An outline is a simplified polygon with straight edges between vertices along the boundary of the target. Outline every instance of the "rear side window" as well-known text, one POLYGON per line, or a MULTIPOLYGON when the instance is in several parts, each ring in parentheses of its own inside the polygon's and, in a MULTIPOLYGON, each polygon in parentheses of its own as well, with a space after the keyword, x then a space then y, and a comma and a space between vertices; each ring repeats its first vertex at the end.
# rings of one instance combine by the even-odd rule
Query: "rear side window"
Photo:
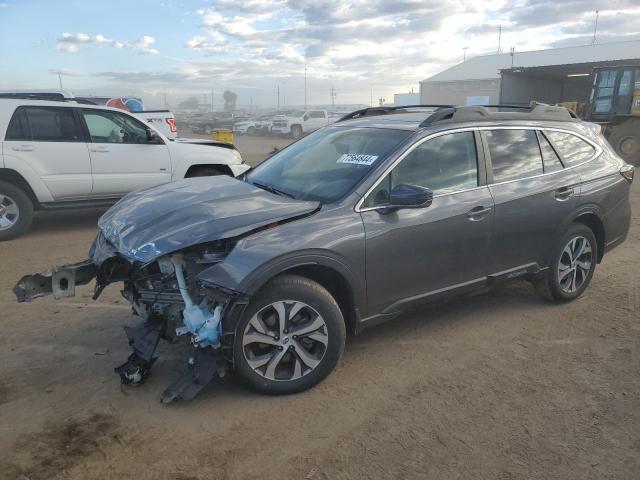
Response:
POLYGON ((11 120, 7 133, 7 140, 39 141, 52 142, 73 142, 82 141, 80 130, 76 121, 72 108, 48 107, 20 107, 14 114, 11 120))
POLYGON ((544 168, 544 172, 548 173, 564 169, 560 159, 550 143, 542 133, 538 132, 539 141, 543 159, 544 168))
POLYGON ((545 133, 553 143, 556 148, 564 160, 565 165, 569 166, 578 164, 590 160, 595 155, 595 149, 591 144, 572 134, 554 131, 547 131, 545 133))
POLYGON ((6 140, 29 141, 32 139, 31 134, 27 120, 25 108, 18 108, 14 113, 9 124, 6 134, 6 140))
POLYGON ((491 130, 485 132, 491 158, 494 183, 526 178, 543 173, 543 166, 541 154, 536 134, 534 130, 491 130))

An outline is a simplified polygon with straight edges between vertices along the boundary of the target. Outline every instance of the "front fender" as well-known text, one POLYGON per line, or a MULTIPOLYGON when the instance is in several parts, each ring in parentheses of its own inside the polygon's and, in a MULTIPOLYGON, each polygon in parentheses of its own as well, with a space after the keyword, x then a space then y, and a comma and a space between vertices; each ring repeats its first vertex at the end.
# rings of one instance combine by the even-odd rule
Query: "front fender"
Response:
POLYGON ((352 290, 354 302, 359 311, 363 311, 365 304, 364 286, 360 282, 356 273, 348 264, 345 259, 330 251, 319 249, 310 250, 281 255, 262 264, 256 263, 263 260, 249 256, 234 256, 201 272, 197 277, 199 281, 215 285, 250 296, 256 294, 268 281, 284 271, 297 267, 308 266, 322 266, 334 270, 346 279, 352 290))

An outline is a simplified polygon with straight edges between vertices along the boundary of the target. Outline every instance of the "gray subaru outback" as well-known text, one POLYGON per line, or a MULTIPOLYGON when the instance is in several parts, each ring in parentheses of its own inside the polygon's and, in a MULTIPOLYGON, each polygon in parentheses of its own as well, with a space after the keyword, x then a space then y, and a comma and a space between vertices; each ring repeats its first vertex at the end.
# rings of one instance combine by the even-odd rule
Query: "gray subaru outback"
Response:
POLYGON ((343 351, 347 332, 357 333, 370 326, 393 319, 406 310, 444 296, 474 293, 513 278, 527 279, 544 298, 557 302, 571 301, 585 292, 602 257, 626 238, 630 222, 629 192, 635 170, 616 155, 595 125, 582 122, 564 108, 539 105, 518 111, 480 107, 432 107, 376 108, 357 111, 283 149, 240 178, 220 177, 191 179, 129 194, 103 215, 88 260, 22 278, 13 290, 20 302, 51 293, 57 298, 74 295, 75 286, 95 280, 95 299, 108 284, 123 282, 123 293, 140 322, 124 329, 133 353, 116 370, 124 384, 141 383, 150 372, 159 340, 189 339, 192 349, 182 375, 162 393, 162 401, 192 398, 212 379, 232 369, 252 387, 267 393, 294 393, 315 386, 335 368, 343 351))

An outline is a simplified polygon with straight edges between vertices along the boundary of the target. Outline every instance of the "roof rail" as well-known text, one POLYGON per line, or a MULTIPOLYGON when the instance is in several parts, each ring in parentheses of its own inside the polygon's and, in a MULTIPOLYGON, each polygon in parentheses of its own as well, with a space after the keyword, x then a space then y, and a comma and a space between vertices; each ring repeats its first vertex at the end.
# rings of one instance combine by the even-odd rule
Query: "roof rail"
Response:
POLYGON ((520 120, 575 121, 579 117, 564 107, 536 103, 531 106, 505 105, 493 105, 453 107, 439 110, 435 112, 424 120, 419 126, 424 127, 430 126, 437 122, 446 121, 456 122, 481 121, 520 120), (518 110, 517 112, 509 111, 490 112, 489 108, 494 108, 512 110, 518 110))
POLYGON ((98 105, 97 103, 85 98, 66 97, 59 93, 4 93, 0 92, 0 99, 10 99, 35 100, 65 102, 72 102, 80 104, 93 105, 98 105))
POLYGON ((390 106, 369 107, 352 112, 338 119, 336 123, 338 122, 369 116, 375 116, 396 113, 407 113, 407 109, 424 108, 440 109, 445 108, 452 108, 452 105, 443 105, 422 104, 418 105, 390 106))

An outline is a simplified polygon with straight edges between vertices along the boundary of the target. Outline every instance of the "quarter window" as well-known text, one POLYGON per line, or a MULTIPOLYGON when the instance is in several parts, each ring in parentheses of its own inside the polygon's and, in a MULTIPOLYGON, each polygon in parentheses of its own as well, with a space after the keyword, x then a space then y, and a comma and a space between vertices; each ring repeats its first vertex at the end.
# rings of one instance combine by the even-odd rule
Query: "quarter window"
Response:
POLYGON ((531 130, 492 130, 485 133, 490 152, 494 182, 501 182, 526 178, 543 173, 542 158, 535 131, 531 130))
POLYGON ((75 142, 83 140, 72 109, 62 107, 20 107, 14 114, 9 126, 6 137, 7 140, 39 141, 46 142, 75 142))
POLYGON ((565 164, 568 166, 575 165, 589 160, 595 155, 595 149, 591 144, 572 134, 554 131, 549 131, 545 133, 553 143, 557 150, 561 154, 565 164))
POLYGON ((83 114, 93 143, 147 144, 148 142, 148 129, 141 123, 127 115, 109 111, 93 110, 84 110, 83 114))
POLYGON ((540 142, 540 146, 542 154, 544 167, 544 172, 548 173, 564 169, 560 159, 555 151, 552 146, 543 134, 539 131, 538 136, 540 142))
POLYGON ((425 141, 409 153, 394 169, 369 195, 363 206, 368 207, 385 204, 389 202, 389 191, 395 186, 401 184, 412 184, 428 188, 436 194, 450 193, 478 186, 478 174, 477 157, 474 132, 463 132, 444 135, 425 141))

